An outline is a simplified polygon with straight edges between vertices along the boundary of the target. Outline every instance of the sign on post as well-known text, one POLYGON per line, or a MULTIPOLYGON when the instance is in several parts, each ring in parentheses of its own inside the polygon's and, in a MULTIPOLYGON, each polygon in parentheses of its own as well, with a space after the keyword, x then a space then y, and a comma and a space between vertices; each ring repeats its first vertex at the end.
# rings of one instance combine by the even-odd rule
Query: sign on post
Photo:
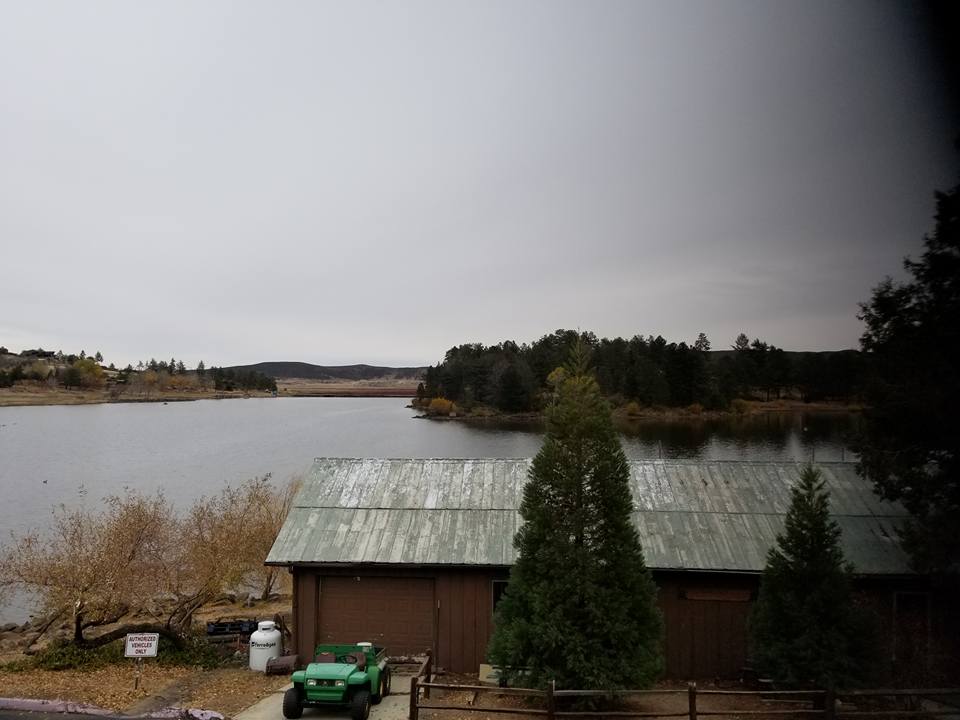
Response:
POLYGON ((135 634, 131 633, 126 635, 125 648, 125 657, 132 657, 136 658, 149 657, 156 657, 159 640, 159 633, 139 633, 135 634))
POLYGON ((125 642, 125 657, 130 657, 135 658, 135 677, 134 690, 138 689, 142 675, 143 657, 156 657, 159 641, 159 633, 131 633, 126 635, 125 642))

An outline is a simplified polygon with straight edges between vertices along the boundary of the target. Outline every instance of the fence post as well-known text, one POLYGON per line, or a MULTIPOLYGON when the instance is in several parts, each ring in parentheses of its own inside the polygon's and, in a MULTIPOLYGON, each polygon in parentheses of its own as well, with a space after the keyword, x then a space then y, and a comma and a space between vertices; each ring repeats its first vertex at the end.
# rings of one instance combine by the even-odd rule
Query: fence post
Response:
POLYGON ((418 677, 416 676, 411 677, 410 692, 409 720, 418 720, 418 677))
POLYGON ((835 720, 836 706, 836 693, 834 687, 831 686, 826 689, 824 696, 824 720, 835 720))
POLYGON ((689 720, 697 720, 697 687, 695 682, 688 683, 688 704, 689 720))
MULTIPOLYGON (((432 682, 432 653, 429 648, 427 651, 427 657, 425 665, 426 667, 426 671, 425 680, 428 684, 432 682)), ((430 699, 430 688, 424 688, 424 699, 430 699)))
POLYGON ((554 695, 555 687, 555 680, 551 680, 547 687, 546 694, 546 700, 547 720, 554 720, 555 706, 555 699, 554 695))

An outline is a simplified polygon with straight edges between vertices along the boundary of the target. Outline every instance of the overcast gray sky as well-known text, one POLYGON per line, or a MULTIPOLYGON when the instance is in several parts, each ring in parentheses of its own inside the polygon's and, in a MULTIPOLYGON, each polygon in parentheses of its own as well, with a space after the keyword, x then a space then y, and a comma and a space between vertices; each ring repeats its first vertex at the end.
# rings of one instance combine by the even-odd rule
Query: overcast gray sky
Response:
POLYGON ((898 273, 903 254, 918 254, 933 212, 933 191, 957 182, 951 98, 936 74, 919 23, 898 4, 872 1, 546 2, 37 2, 0 2, 0 345, 101 352, 119 365, 155 356, 222 364, 275 360, 341 363, 423 364, 436 362, 454 343, 533 339, 560 327, 590 329, 601 335, 663 334, 669 341, 693 340, 701 330, 723 348, 742 330, 788 349, 837 349, 858 344, 857 304, 885 274, 898 273))

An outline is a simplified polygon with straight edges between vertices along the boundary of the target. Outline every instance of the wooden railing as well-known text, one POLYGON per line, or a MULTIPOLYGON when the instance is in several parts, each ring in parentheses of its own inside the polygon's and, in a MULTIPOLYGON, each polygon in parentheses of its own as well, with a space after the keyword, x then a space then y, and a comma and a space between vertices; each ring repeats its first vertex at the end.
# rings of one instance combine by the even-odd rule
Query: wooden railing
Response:
POLYGON ((711 716, 820 716, 825 720, 836 720, 840 718, 931 717, 952 715, 960 717, 960 706, 945 710, 888 709, 843 711, 837 709, 837 699, 897 697, 960 697, 960 689, 884 689, 835 692, 831 690, 778 690, 763 691, 698 689, 694 682, 685 689, 630 690, 608 691, 584 690, 557 690, 552 683, 544 690, 525 688, 505 688, 482 685, 446 684, 430 682, 431 659, 429 655, 411 682, 409 720, 419 720, 419 710, 441 711, 480 712, 491 714, 544 716, 550 720, 569 717, 652 718, 673 718, 686 717, 690 720, 711 716), (567 698, 645 696, 653 695, 687 695, 687 710, 682 712, 649 712, 626 710, 586 711, 557 709, 557 699, 567 698), (502 696, 518 696, 542 699, 542 707, 521 708, 444 704, 441 697, 430 703, 430 689, 452 692, 472 692, 476 696, 484 693, 502 696), (763 709, 734 709, 712 710, 698 708, 698 696, 746 696, 761 697, 765 700, 809 700, 813 708, 763 709))

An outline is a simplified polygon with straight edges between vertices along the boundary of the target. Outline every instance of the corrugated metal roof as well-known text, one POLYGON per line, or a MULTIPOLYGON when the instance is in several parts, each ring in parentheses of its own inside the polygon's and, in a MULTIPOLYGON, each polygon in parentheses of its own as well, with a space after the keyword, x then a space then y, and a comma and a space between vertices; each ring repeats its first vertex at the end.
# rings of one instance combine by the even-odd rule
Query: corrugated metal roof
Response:
MULTIPOLYGON (((530 463, 529 459, 353 459, 317 458, 268 557, 268 564, 345 563, 506 566, 516 558, 512 540, 520 525, 519 506, 530 463)), ((763 569, 767 551, 774 543, 790 501, 790 491, 803 466, 795 463, 671 461, 631 461, 631 487, 635 505, 634 516, 649 567, 660 569, 757 572, 763 569)), ((881 500, 848 462, 818 464, 831 494, 831 513, 842 529, 845 555, 861 574, 909 574, 908 560, 895 532, 907 514, 900 505, 881 500)))

